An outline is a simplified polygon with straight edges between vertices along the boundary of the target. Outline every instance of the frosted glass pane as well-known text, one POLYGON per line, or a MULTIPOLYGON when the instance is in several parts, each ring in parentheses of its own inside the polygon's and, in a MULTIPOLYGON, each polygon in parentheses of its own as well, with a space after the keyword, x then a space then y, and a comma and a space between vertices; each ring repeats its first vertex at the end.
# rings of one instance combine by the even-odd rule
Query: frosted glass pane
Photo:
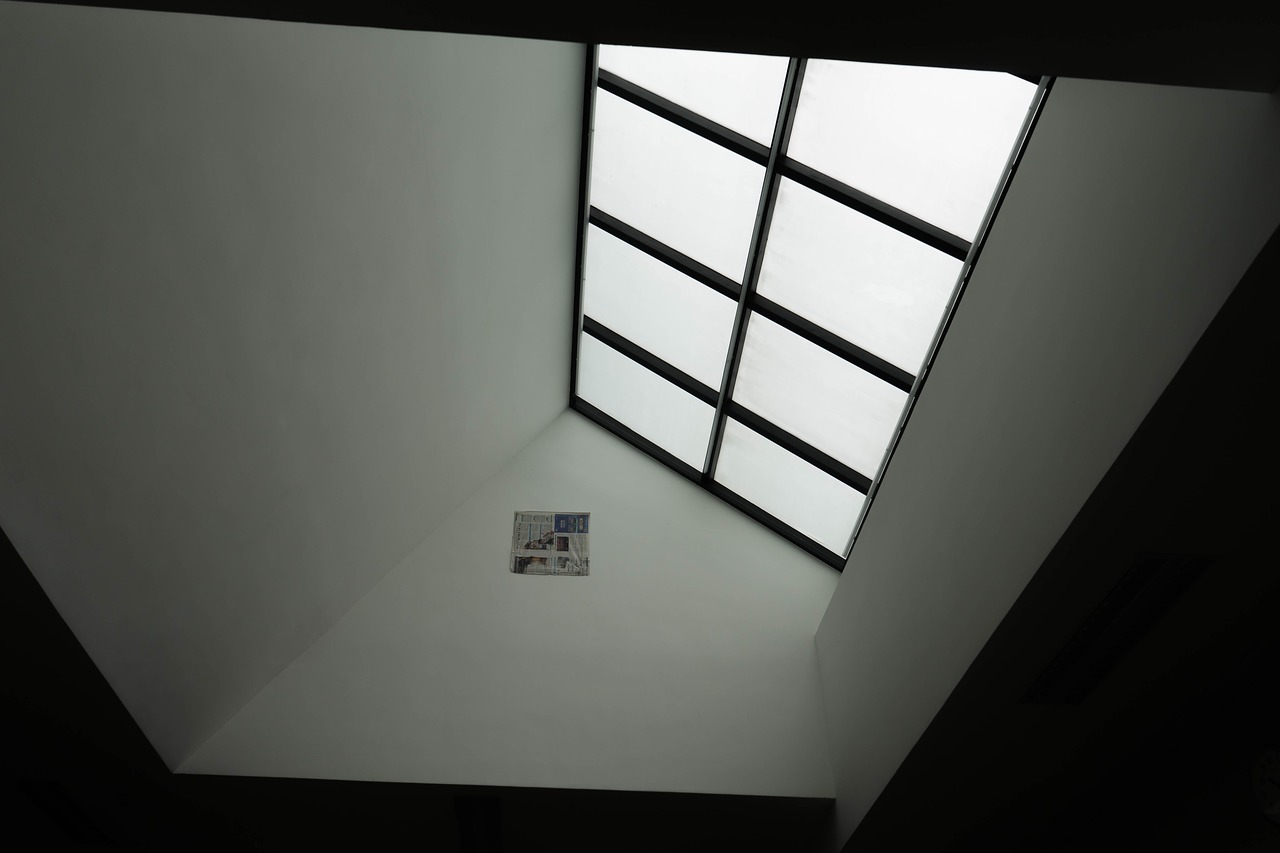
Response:
POLYGON ((864 499, 863 495, 732 419, 727 419, 715 479, 730 489, 836 553, 843 554, 864 499))
POLYGON ((703 467, 714 414, 713 408, 679 389, 647 369, 586 334, 580 334, 577 394, 582 398, 699 470, 703 467))
POLYGON ((915 375, 920 367, 962 267, 962 262, 787 179, 781 183, 758 288, 759 293, 915 375))
POLYGON ((907 394, 755 313, 750 320, 733 399, 762 416, 870 478, 874 477, 907 398, 907 394))
POLYGON ((764 174, 764 168, 607 92, 599 91, 596 100, 591 179, 591 204, 737 281, 741 281, 764 174))
POLYGON ((788 153, 793 158, 966 239, 973 239, 1037 87, 1012 75, 992 72, 811 60, 807 65, 788 153))
POLYGON ((720 387, 736 305, 731 299, 701 284, 592 225, 588 232, 583 306, 586 314, 718 391, 720 387))
POLYGON ((599 51, 600 67, 768 146, 771 142, 788 64, 786 57, 750 55, 655 48, 601 45, 599 51))

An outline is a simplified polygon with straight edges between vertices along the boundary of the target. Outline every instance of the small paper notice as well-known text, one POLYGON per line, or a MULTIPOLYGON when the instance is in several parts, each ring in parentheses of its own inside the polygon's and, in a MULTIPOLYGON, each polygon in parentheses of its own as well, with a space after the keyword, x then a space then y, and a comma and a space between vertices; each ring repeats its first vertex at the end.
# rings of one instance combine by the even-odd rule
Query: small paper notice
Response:
POLYGON ((512 573, 534 575, 561 575, 584 576, 589 575, 589 512, 517 511, 514 515, 514 522, 511 555, 509 568, 512 573))

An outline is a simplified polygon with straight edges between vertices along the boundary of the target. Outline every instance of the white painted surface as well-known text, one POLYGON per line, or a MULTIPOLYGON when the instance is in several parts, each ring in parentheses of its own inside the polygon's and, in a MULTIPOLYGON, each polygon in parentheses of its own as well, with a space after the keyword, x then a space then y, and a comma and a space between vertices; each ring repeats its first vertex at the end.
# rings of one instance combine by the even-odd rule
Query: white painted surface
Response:
POLYGON ((563 409, 567 393, 583 48, 565 44, 0 2, 0 522, 62 615, 167 763, 175 767, 563 409))
POLYGON ((567 412, 451 516, 389 575, 182 766, 182 772, 427 782, 822 797, 833 795, 812 636, 837 580, 835 572, 573 412, 567 412), (507 571, 512 513, 521 509, 572 509, 592 512, 592 574, 586 578, 517 576, 507 571))
MULTIPOLYGON (((848 837, 1138 425, 1280 219, 1280 102, 1264 95, 1059 79, 987 247, 816 637, 837 788, 837 844, 848 837)), ((1213 448, 1187 448, 1187 458, 1174 461, 1194 476, 1196 455, 1213 448)))

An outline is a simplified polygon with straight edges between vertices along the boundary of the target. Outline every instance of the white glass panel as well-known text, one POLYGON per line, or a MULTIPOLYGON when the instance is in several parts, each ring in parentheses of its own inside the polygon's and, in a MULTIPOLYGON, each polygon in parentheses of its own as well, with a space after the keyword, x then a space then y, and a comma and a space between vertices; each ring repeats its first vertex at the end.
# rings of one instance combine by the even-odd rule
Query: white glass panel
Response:
POLYGON ((712 407, 691 396, 637 363, 588 335, 580 333, 577 394, 582 398, 699 470, 703 467, 714 414, 712 407))
POLYGON ((588 230, 584 294, 584 313, 718 391, 721 383, 736 306, 732 300, 594 226, 588 230))
POLYGON ((598 92, 595 111, 590 200, 591 204, 737 281, 741 281, 764 174, 764 168, 604 91, 598 92))
POLYGON ((781 183, 757 292, 915 375, 920 367, 960 271, 962 262, 787 179, 781 183))
POLYGON ((601 45, 599 51, 600 67, 768 146, 771 142, 788 63, 785 57, 750 55, 656 48, 601 45))
POLYGON ((715 478, 728 488, 835 552, 843 555, 864 499, 863 495, 732 419, 727 419, 715 478))
POLYGON ((967 240, 973 239, 1036 88, 1020 78, 993 72, 812 60, 807 64, 788 155, 967 240))
POLYGON ((782 428, 873 479, 907 398, 905 393, 755 313, 750 319, 733 399, 782 428))

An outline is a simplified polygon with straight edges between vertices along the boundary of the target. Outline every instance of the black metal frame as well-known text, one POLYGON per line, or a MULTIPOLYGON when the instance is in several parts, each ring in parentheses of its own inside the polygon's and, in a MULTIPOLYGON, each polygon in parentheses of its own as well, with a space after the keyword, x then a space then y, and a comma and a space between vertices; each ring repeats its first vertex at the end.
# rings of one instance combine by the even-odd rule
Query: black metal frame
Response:
POLYGON ((793 57, 789 63, 771 146, 766 146, 598 67, 596 46, 591 48, 587 60, 577 268, 574 303, 573 357, 570 402, 572 408, 838 570, 842 570, 847 556, 829 549, 716 481, 715 475, 725 428, 730 417, 826 474, 867 496, 851 533, 850 548, 878 486, 878 479, 859 472, 736 402, 732 398, 751 314, 758 314, 908 394, 906 405, 878 476, 888 464, 969 275, 1047 94, 1047 84, 1042 82, 998 191, 974 245, 787 157, 787 149, 803 81, 806 60, 793 57), (966 263, 920 378, 868 352, 811 321, 756 293, 779 185, 785 177, 966 263), (742 283, 733 280, 589 204, 590 140, 596 88, 607 91, 766 168, 742 283), (586 233, 593 225, 738 303, 719 392, 581 312, 586 233), (578 396, 576 387, 579 331, 598 340, 716 410, 703 468, 698 470, 578 396))
MULTIPOLYGON (((778 168, 785 154, 799 101, 799 90, 803 79, 805 60, 793 58, 789 61, 764 176, 745 267, 742 290, 740 294, 714 422, 703 469, 704 480, 709 483, 714 481, 721 446, 728 417, 727 407, 734 390, 744 348, 748 324, 755 300, 755 293, 776 201, 779 181, 778 168)), ((777 433, 765 436, 779 444, 777 433)))
POLYGON ((605 70, 598 70, 597 80, 599 88, 618 96, 673 123, 760 165, 765 165, 769 158, 769 148, 735 131, 605 70))
POLYGON ((581 130, 581 142, 579 183, 578 226, 576 238, 575 283, 573 301, 573 314, 574 322, 571 343, 571 365, 569 394, 571 407, 577 398, 577 384, 579 348, 578 343, 578 330, 582 321, 582 285, 585 274, 586 242, 589 211, 593 116, 598 68, 598 46, 589 45, 586 52, 583 99, 583 122, 581 130))

